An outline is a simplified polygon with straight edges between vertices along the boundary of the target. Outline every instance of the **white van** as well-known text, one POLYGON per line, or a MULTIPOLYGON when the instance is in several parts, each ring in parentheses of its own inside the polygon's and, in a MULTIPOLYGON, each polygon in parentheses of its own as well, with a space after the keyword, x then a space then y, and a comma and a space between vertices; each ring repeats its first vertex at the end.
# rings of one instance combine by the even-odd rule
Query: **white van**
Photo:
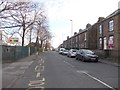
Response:
POLYGON ((59 50, 59 54, 63 54, 61 53, 66 49, 64 48, 60 48, 59 50))

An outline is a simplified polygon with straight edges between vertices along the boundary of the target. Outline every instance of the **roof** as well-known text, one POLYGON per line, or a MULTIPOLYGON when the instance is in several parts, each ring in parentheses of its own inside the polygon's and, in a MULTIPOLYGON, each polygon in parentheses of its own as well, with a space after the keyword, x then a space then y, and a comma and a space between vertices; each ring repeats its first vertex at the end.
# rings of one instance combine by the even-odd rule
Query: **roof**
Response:
POLYGON ((120 9, 118 9, 111 14, 104 19, 106 19, 110 18, 118 14, 120 14, 120 9))

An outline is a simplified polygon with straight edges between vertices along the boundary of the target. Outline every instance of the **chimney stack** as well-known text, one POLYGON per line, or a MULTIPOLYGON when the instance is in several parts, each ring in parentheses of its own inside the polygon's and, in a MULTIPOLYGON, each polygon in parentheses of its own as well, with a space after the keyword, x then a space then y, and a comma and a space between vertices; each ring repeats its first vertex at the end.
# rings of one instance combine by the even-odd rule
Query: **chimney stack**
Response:
POLYGON ((79 29, 79 32, 84 31, 81 29, 79 29))
POLYGON ((92 26, 91 25, 91 24, 88 23, 86 26, 86 29, 92 26))
POLYGON ((78 32, 74 32, 74 35, 78 34, 76 33, 78 32))
POLYGON ((69 38, 69 36, 67 36, 67 41, 69 38))
POLYGON ((99 17, 98 19, 98 23, 99 22, 105 19, 104 17, 99 17))

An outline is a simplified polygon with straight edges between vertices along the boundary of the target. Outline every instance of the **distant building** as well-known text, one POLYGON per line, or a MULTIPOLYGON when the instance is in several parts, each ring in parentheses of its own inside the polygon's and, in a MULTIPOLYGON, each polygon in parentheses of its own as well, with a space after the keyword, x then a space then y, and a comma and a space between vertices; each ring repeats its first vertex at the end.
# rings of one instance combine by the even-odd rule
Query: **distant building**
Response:
POLYGON ((78 33, 76 31, 73 36, 69 38, 69 37, 66 38, 68 39, 63 42, 63 47, 66 48, 70 49, 71 48, 78 49, 82 48, 97 49, 97 24, 93 25, 93 26, 89 24, 87 24, 86 27, 86 29, 82 30, 81 28, 78 33), (92 35, 93 34, 95 35, 92 35))

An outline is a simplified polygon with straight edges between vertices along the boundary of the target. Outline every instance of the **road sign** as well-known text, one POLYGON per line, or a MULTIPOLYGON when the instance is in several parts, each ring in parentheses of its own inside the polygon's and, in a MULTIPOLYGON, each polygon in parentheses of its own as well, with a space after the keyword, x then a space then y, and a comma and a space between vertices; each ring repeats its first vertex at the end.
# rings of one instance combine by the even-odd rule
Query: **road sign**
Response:
POLYGON ((18 43, 19 42, 19 38, 10 38, 8 42, 13 44, 14 43, 18 43))

